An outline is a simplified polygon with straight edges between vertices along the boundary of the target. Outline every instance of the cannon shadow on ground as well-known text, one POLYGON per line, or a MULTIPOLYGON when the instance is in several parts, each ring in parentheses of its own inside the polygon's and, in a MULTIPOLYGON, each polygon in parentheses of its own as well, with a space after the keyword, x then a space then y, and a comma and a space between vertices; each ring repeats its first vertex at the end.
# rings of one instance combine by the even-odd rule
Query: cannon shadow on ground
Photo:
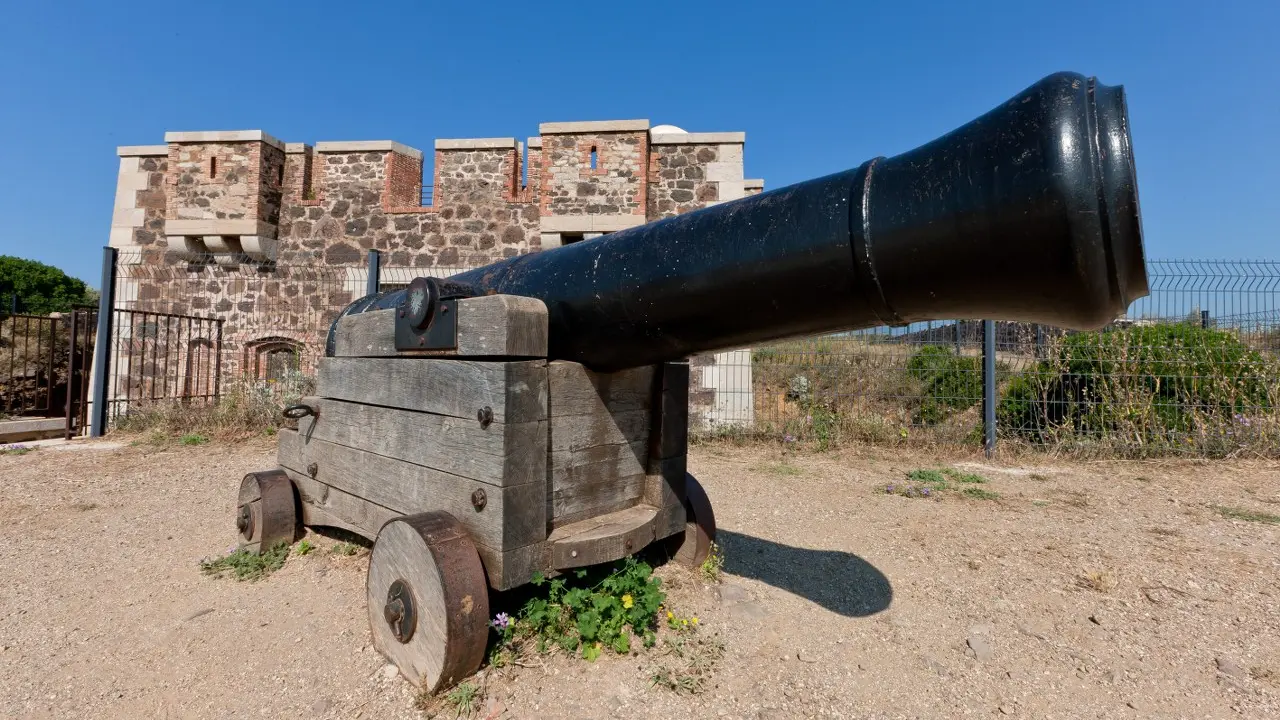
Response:
POLYGON ((887 609, 892 602, 893 590, 888 579, 881 571, 859 556, 841 551, 799 548, 736 532, 720 529, 715 540, 723 548, 725 573, 754 579, 805 598, 831 611, 847 617, 861 617, 871 615, 887 609))

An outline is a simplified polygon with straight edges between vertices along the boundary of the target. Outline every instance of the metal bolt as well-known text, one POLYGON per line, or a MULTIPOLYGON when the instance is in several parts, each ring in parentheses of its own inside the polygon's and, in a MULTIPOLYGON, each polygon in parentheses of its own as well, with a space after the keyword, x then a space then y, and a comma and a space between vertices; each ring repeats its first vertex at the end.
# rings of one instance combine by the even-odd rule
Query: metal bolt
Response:
POLYGON ((418 344, 420 345, 424 345, 426 344, 426 340, 425 336, 420 336, 418 340, 418 344))
POLYGON ((633 539, 628 538, 624 542, 624 547, 628 552, 632 550, 634 543, 633 539))
POLYGON ((308 464, 307 469, 308 474, 314 479, 318 473, 318 463, 313 462, 308 464))
POLYGON ((574 550, 572 550, 570 554, 572 558, 576 558, 578 555, 578 551, 574 550))
POLYGON ((239 532, 247 535, 251 522, 251 514, 248 506, 241 507, 236 519, 236 526, 239 532))
POLYGON ((442 314, 446 314, 449 312, 449 308, 446 304, 441 307, 441 312, 442 314))
POLYGON ((476 489, 471 496, 471 501, 476 511, 478 512, 483 510, 487 503, 487 495, 483 489, 476 489))
POLYGON ((404 580, 398 578, 389 588, 386 602, 384 606, 384 618, 396 639, 402 643, 407 643, 414 633, 416 626, 416 613, 413 596, 404 580))
POLYGON ((477 411, 477 418, 481 425, 482 429, 487 429, 493 421, 493 413, 492 408, 488 406, 485 406, 477 411))

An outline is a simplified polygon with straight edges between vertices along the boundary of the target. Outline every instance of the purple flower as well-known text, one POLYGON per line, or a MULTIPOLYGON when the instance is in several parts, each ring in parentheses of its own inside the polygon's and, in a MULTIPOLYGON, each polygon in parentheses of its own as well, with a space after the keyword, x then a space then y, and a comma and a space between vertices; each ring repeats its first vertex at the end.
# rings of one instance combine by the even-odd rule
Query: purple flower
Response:
POLYGON ((786 434, 782 440, 787 443, 791 443, 795 442, 796 438, 792 435, 786 434))
POLYGON ((886 487, 886 493, 893 493, 894 491, 895 486, 891 484, 886 487))
POLYGON ((506 629, 510 624, 510 619, 507 613, 498 613, 493 620, 493 626, 500 630, 506 629))
POLYGON ((926 497, 930 495, 930 491, 928 488, 924 488, 921 490, 921 494, 926 497))

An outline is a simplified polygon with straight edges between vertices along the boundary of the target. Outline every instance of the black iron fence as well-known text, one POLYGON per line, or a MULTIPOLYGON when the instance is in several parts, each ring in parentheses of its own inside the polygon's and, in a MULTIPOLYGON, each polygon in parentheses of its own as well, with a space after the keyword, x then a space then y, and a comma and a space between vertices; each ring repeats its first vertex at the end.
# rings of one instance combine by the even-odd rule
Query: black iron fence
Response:
MULTIPOLYGON (((1111 454, 1180 453, 1215 455, 1236 452, 1279 453, 1277 359, 1280 355, 1280 262, 1154 261, 1147 265, 1152 291, 1106 330, 1082 334, 1042 325, 971 320, 940 321, 773 343, 695 358, 692 421, 699 434, 748 433, 782 442, 991 445, 1094 450, 1111 454)), ((266 382, 312 373, 330 323, 346 305, 376 287, 384 290, 405 285, 417 275, 444 277, 501 259, 490 252, 460 253, 452 263, 419 267, 390 266, 374 252, 361 266, 334 266, 316 262, 219 265, 215 259, 154 262, 122 255, 116 270, 116 307, 126 311, 217 320, 220 337, 209 360, 195 359, 195 367, 212 366, 225 377, 266 382)), ((160 366, 151 373, 164 380, 124 387, 124 402, 141 395, 208 398, 207 386, 188 380, 186 356, 148 353, 160 366)), ((114 371, 132 377, 127 360, 114 371)), ((140 320, 117 317, 117 338, 123 324, 140 320)), ((137 348, 132 361, 149 366, 137 348)))
POLYGON ((108 394, 106 398, 109 419, 116 420, 133 408, 142 407, 161 401, 178 401, 186 403, 208 403, 218 400, 221 388, 223 345, 222 334, 223 320, 216 318, 117 308, 113 313, 109 366, 106 371, 108 394))
POLYGON ((70 312, 43 316, 0 313, 0 419, 18 418, 65 419, 65 437, 71 437, 84 426, 89 384, 88 372, 93 350, 95 310, 91 308, 75 308, 70 312))

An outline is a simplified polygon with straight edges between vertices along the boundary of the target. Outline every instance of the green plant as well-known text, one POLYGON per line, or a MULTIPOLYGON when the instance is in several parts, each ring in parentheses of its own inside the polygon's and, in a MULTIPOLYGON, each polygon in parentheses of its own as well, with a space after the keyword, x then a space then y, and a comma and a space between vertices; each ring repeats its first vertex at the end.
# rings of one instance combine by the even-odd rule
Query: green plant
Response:
MULTIPOLYGON (((97 293, 80 280, 69 276, 58 268, 35 261, 0 254, 0 301, 9 302, 11 293, 17 295, 19 312, 35 315, 47 315, 54 312, 69 312, 74 305, 93 304, 97 302, 97 293)), ((6 304, 4 311, 10 309, 6 304)))
POLYGON ((209 442, 209 437, 195 433, 184 434, 180 439, 180 444, 187 446, 195 446, 205 444, 209 442))
POLYGON ((1242 445, 1274 447, 1274 407, 1280 396, 1275 364, 1231 332, 1177 323, 1123 327, 1099 333, 1078 333, 1065 338, 1055 356, 1009 382, 996 412, 1002 432, 1042 444, 1085 441, 1110 442, 1140 449, 1141 454, 1156 454, 1193 449, 1217 455, 1242 445))
POLYGON ((360 551, 361 547, 353 543, 347 542, 340 542, 331 547, 331 553, 343 556, 354 556, 360 551))
POLYGON ((12 444, 10 445, 0 446, 0 455, 12 455, 19 456, 27 454, 36 450, 39 446, 33 446, 17 444, 12 444))
POLYGON ((700 565, 699 570, 704 579, 711 582, 717 582, 724 563, 724 559, 722 551, 720 547, 717 543, 712 542, 710 546, 708 556, 700 565))
POLYGON ((963 488, 962 493, 968 497, 981 500, 995 500, 1001 497, 998 493, 978 487, 971 486, 963 488))
POLYGON ((294 552, 299 556, 304 556, 315 550, 316 546, 308 539, 303 538, 297 545, 294 552))
POLYGON ((220 577, 229 574, 242 581, 255 581, 265 577, 282 568, 289 554, 289 544, 280 543, 260 553, 253 552, 245 548, 233 549, 223 557, 201 560, 199 566, 204 573, 216 577, 220 577))
POLYGON ((982 484, 987 482, 986 478, 976 473, 966 473, 954 468, 944 468, 941 472, 955 482, 967 484, 982 484))
POLYGON ((149 444, 164 447, 177 440, 185 445, 198 445, 213 439, 235 441, 272 434, 285 423, 280 413, 283 407, 296 402, 314 390, 314 378, 292 370, 281 379, 266 381, 253 379, 230 383, 219 397, 206 403, 169 400, 133 403, 126 414, 116 422, 120 431, 145 434, 149 444))
POLYGON ((916 413, 916 421, 927 426, 943 422, 955 412, 967 409, 978 403, 982 396, 982 380, 981 359, 958 355, 950 348, 939 346, 925 346, 912 355, 907 364, 908 374, 922 383, 922 401, 916 413))
POLYGON ((479 710, 480 696, 480 687, 473 683, 468 681, 460 684, 446 694, 446 700, 452 707, 457 717, 470 717, 479 710))
POLYGON ((630 556, 618 563, 594 568, 576 570, 563 577, 548 580, 538 573, 531 583, 537 588, 546 588, 546 595, 532 598, 526 602, 514 620, 501 612, 492 623, 499 634, 498 653, 505 649, 518 650, 532 641, 541 653, 553 646, 568 652, 580 652, 583 658, 593 662, 605 648, 624 655, 630 651, 633 637, 639 638, 645 646, 652 646, 656 638, 654 631, 657 615, 665 599, 660 580, 653 576, 650 565, 630 556))
POLYGON ((1280 524, 1280 516, 1270 513, 1246 510, 1244 509, 1214 505, 1210 507, 1226 519, 1240 520, 1270 524, 1280 524))

